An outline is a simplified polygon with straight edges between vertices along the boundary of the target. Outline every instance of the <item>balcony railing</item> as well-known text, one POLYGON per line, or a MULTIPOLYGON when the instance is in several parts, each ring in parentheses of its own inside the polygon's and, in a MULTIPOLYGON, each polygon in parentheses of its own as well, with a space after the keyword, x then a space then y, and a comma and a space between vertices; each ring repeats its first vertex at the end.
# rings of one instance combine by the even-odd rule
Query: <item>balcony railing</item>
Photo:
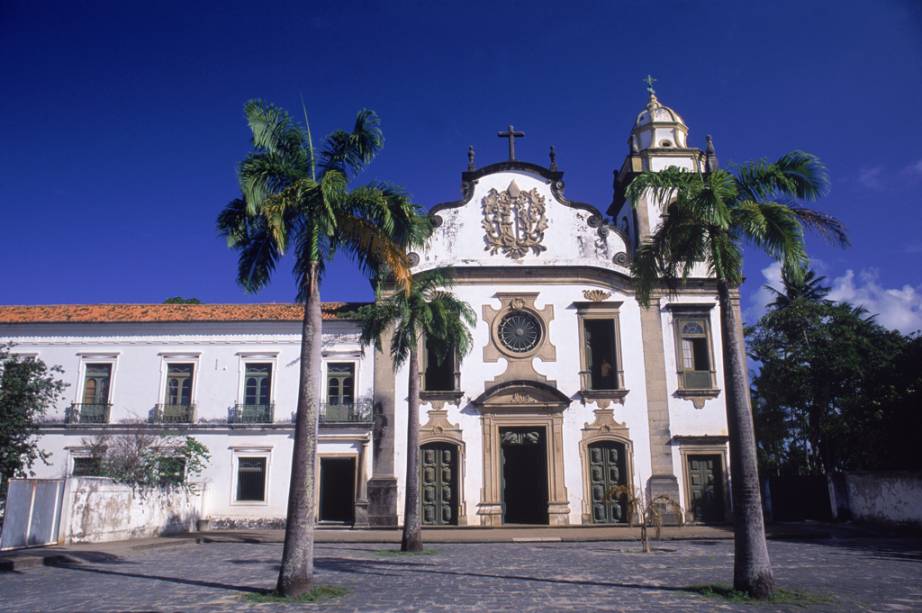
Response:
POLYGON ((272 423, 274 420, 274 404, 245 404, 237 403, 231 415, 231 423, 272 423))
POLYGON ((373 414, 372 410, 373 404, 370 400, 359 400, 350 404, 341 404, 321 403, 319 420, 320 424, 339 424, 372 423, 373 414))
POLYGON ((193 423, 195 415, 195 404, 157 404, 154 414, 154 421, 158 423, 193 423))
POLYGON ((74 403, 67 409, 65 417, 66 423, 78 424, 105 424, 109 422, 111 404, 105 403, 74 403))

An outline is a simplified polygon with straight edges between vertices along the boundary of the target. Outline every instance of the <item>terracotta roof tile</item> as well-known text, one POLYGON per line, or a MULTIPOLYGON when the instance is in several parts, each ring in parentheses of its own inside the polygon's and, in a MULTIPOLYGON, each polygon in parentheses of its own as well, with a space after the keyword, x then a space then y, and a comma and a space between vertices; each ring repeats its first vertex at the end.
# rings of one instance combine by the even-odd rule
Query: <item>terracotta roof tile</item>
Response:
MULTIPOLYGON (((85 323, 140 322, 265 321, 300 321, 303 316, 303 306, 299 304, 272 304, 125 304, 0 306, 0 324, 33 323, 60 323, 64 322, 85 323)), ((359 306, 364 303, 328 302, 322 304, 323 320, 339 319, 339 314, 350 307, 359 306)))

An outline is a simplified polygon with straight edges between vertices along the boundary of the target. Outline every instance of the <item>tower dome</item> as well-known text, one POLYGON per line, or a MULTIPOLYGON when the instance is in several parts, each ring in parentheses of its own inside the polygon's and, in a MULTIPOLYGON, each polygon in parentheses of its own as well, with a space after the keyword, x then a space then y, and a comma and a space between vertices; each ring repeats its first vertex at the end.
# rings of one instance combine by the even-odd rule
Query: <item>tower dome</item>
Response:
POLYGON ((682 149, 687 148, 687 140, 688 128, 681 116, 671 108, 661 104, 651 86, 648 90, 650 97, 645 108, 637 115, 629 142, 633 151, 658 148, 663 149, 677 148, 682 149))

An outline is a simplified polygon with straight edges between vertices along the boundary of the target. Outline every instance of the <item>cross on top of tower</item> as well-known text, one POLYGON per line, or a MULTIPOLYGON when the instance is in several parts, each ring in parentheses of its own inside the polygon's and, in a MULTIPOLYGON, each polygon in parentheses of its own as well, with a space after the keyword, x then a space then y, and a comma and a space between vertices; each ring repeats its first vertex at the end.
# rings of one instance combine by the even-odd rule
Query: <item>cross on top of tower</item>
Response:
POLYGON ((523 138, 527 135, 524 132, 515 130, 511 123, 508 127, 507 131, 501 131, 497 133, 498 138, 508 138, 509 154, 509 160, 515 160, 515 137, 523 138))
POLYGON ((655 91, 653 85, 657 79, 648 74, 644 80, 643 78, 643 82, 646 83, 647 87, 646 89, 649 94, 654 95, 655 91))

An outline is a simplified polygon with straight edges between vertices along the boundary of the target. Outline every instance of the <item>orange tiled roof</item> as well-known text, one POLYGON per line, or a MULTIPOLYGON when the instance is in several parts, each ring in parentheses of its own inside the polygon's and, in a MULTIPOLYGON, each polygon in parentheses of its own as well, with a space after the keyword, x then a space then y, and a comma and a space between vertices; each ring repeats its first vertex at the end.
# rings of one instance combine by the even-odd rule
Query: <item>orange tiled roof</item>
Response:
MULTIPOLYGON (((60 323, 64 322, 85 323, 139 322, 268 321, 300 321, 303 317, 303 306, 299 304, 125 304, 0 306, 0 323, 60 323)), ((339 313, 351 306, 358 306, 362 303, 327 302, 322 305, 323 320, 337 319, 339 313)))

